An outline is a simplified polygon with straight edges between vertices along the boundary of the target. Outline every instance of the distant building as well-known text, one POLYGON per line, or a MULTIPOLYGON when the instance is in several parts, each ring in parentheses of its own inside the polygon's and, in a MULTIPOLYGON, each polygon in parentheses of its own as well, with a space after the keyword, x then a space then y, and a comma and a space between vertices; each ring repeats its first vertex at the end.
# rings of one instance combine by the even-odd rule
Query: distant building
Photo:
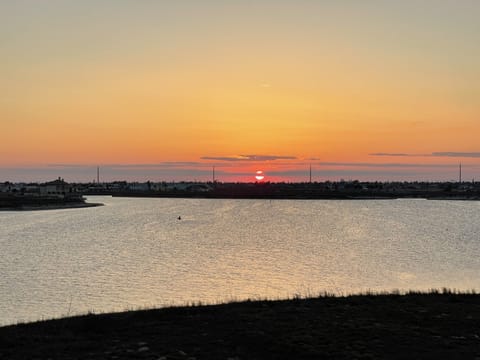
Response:
POLYGON ((24 195, 33 196, 40 196, 40 186, 37 184, 27 184, 22 188, 22 192, 24 195))
POLYGON ((186 187, 187 192, 188 191, 193 192, 208 192, 212 190, 212 189, 209 185, 205 184, 192 184, 186 187))
POLYGON ((11 190, 11 186, 12 184, 8 182, 4 182, 6 183, 0 183, 0 192, 10 192, 11 190))
POLYGON ((133 183, 129 183, 128 185, 128 189, 131 191, 135 191, 144 192, 149 191, 149 184, 147 183, 141 183, 135 182, 133 183))
POLYGON ((69 184, 59 177, 58 179, 50 182, 45 183, 40 185, 40 195, 46 196, 47 195, 55 196, 60 197, 64 197, 65 195, 73 192, 73 187, 69 184))

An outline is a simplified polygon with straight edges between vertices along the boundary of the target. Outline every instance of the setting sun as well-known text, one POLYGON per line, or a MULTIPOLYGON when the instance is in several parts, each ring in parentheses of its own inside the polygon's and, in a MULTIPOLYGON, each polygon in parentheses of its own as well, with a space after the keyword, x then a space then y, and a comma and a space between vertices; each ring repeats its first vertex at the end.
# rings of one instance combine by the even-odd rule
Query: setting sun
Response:
POLYGON ((260 181, 264 180, 264 176, 265 178, 263 171, 259 170, 260 171, 256 171, 255 179, 258 181, 260 181))

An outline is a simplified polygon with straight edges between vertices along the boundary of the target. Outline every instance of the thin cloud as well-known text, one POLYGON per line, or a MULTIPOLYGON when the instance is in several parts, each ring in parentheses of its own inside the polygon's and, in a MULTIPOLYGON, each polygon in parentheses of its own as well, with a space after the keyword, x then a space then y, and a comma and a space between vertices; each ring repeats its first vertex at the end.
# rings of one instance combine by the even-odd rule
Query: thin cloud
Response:
POLYGON ((457 158, 461 157, 466 158, 480 158, 480 152, 434 152, 427 154, 420 154, 398 153, 386 153, 381 152, 377 153, 371 153, 368 155, 373 156, 398 157, 452 157, 457 158))
POLYGON ((72 168, 85 168, 97 166, 98 165, 73 164, 47 164, 46 166, 49 168, 67 168, 65 169, 72 168))
POLYGON ((317 164, 321 166, 328 166, 351 167, 361 167, 384 168, 409 168, 407 167, 414 168, 450 168, 456 165, 448 164, 428 164, 422 163, 424 164, 412 163, 378 163, 356 162, 322 162, 317 164))
POLYGON ((226 156, 222 156, 218 157, 214 156, 205 156, 200 158, 203 160, 207 160, 228 161, 264 161, 287 160, 294 160, 298 158, 294 156, 288 156, 266 155, 258 155, 252 154, 254 155, 244 155, 226 156))
POLYGON ((105 168, 134 169, 136 168, 141 169, 151 169, 174 168, 191 167, 195 167, 210 166, 206 164, 199 162, 178 162, 172 161, 174 162, 149 163, 143 164, 78 164, 48 164, 47 166, 51 168, 63 168, 67 169, 72 168, 91 168, 99 166, 101 168, 105 168))
POLYGON ((430 156, 428 155, 415 154, 401 153, 385 153, 379 152, 381 153, 372 153, 368 155, 373 156, 377 156, 396 157, 403 157, 420 156, 430 156))
POLYGON ((200 158, 203 160, 207 160, 226 161, 248 161, 248 159, 240 157, 233 157, 235 156, 229 157, 215 157, 205 156, 200 158))
POLYGON ((204 163, 196 162, 178 162, 172 161, 174 162, 166 162, 150 164, 120 164, 104 165, 104 167, 108 167, 122 169, 168 169, 197 167, 201 167, 205 165, 204 163))
MULTIPOLYGON (((165 162, 153 164, 107 164, 93 165, 71 164, 47 164, 46 169, 69 170, 83 170, 96 169, 98 165, 102 171, 108 169, 115 170, 165 170, 210 168, 213 166, 221 168, 228 168, 234 165, 227 163, 240 161, 247 162, 287 159, 295 161, 296 157, 260 155, 249 155, 240 159, 232 157, 203 157, 201 159, 223 161, 218 163, 198 162, 165 162)), ((409 167, 414 168, 449 168, 457 165, 447 164, 417 163, 397 163, 393 162, 387 163, 361 162, 319 162, 311 163, 303 161, 293 162, 285 162, 279 161, 275 163, 275 167, 305 167, 312 166, 317 168, 326 167, 361 167, 384 168, 405 168, 409 167)), ((45 169, 42 167, 30 167, 26 166, 25 169, 45 169)), ((437 156, 450 156, 448 155, 434 155, 437 156)), ((480 152, 477 156, 470 157, 480 157, 480 152)), ((465 163, 465 167, 471 166, 465 163)), ((18 169, 23 167, 15 167, 18 169)))
MULTIPOLYGON (((372 179, 384 177, 405 175, 410 176, 416 175, 420 174, 416 171, 404 171, 400 172, 393 170, 365 169, 361 170, 343 169, 318 169, 316 170, 312 170, 312 176, 317 177, 348 177, 352 178, 359 177, 371 176, 372 179)), ((306 171, 298 170, 288 170, 284 171, 273 171, 266 173, 267 179, 268 176, 289 177, 301 178, 302 177, 307 178, 308 174, 306 171)))
POLYGON ((438 157, 456 157, 475 158, 480 158, 480 152, 433 152, 431 156, 438 157))

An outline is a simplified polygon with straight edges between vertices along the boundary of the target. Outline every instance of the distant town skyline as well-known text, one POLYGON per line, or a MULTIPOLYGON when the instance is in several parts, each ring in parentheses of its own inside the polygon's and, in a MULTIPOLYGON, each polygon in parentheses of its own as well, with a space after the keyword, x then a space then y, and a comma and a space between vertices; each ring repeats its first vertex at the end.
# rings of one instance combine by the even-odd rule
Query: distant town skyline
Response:
POLYGON ((255 162, 244 166, 217 163, 213 164, 200 163, 180 163, 170 162, 154 164, 108 164, 101 166, 66 164, 49 165, 42 167, 4 168, 0 173, 0 182, 44 182, 61 177, 70 182, 95 182, 130 181, 196 181, 205 182, 209 181, 230 182, 256 182, 259 171, 264 177, 263 181, 280 182, 310 182, 310 175, 313 182, 351 180, 368 181, 451 181, 456 182, 460 180, 467 182, 478 180, 480 176, 474 176, 480 173, 480 165, 466 165, 461 163, 441 164, 395 163, 334 163, 318 162, 268 164, 255 162))
POLYGON ((0 181, 49 181, 60 176, 68 181, 93 181, 100 165, 102 180, 157 181, 209 181, 214 165, 218 181, 254 181, 256 171, 264 171, 266 181, 308 181, 310 164, 313 180, 456 181, 460 162, 466 182, 480 177, 480 26, 478 20, 480 2, 475 0, 335 1, 281 0, 235 1, 209 0, 203 1, 25 0, 0 2, 0 130, 0 181))

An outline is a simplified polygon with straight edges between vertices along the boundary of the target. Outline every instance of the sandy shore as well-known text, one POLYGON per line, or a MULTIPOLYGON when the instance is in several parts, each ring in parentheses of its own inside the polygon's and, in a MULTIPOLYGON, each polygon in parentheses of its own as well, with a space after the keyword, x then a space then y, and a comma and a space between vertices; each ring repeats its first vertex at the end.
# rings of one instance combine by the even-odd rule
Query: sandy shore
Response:
POLYGON ((0 328, 0 359, 11 359, 196 359, 355 359, 480 359, 480 295, 432 294, 410 294, 406 295, 368 295, 339 298, 327 297, 280 301, 261 301, 233 303, 222 305, 184 307, 76 317, 0 328))

